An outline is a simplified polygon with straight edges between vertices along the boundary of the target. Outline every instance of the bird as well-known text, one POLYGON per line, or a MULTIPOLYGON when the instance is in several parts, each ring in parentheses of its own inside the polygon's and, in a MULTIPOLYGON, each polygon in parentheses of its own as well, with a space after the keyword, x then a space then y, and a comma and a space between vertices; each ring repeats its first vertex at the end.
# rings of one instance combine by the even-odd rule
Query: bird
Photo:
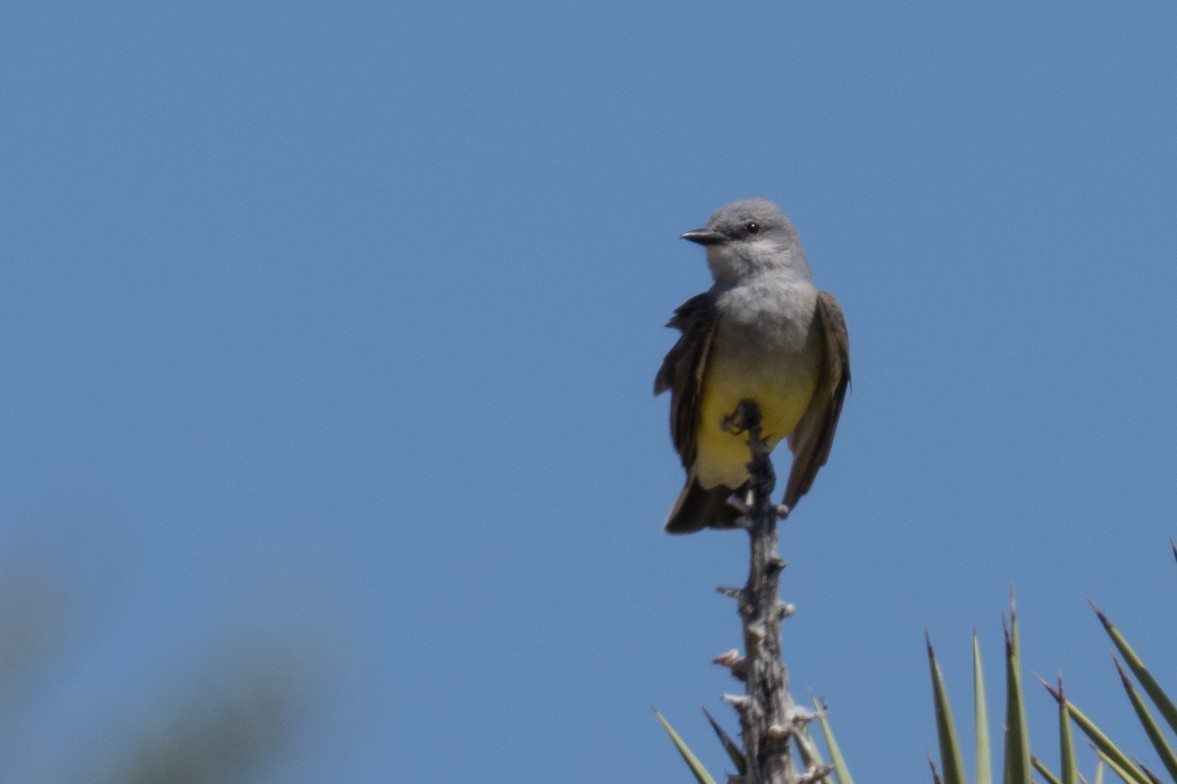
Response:
POLYGON ((827 461, 850 380, 848 329, 840 305, 831 293, 817 291, 795 227, 775 203, 761 197, 729 203, 713 213, 704 227, 683 233, 682 238, 704 246, 714 283, 708 291, 695 296, 676 309, 667 325, 682 332, 655 375, 654 394, 670 391, 670 427, 673 444, 688 475, 664 525, 668 534, 687 534, 707 528, 739 528, 740 503, 750 487, 748 434, 732 427, 743 402, 755 403, 761 413, 761 436, 770 451, 786 438, 793 457, 781 513, 786 514, 811 487, 818 471, 827 461))

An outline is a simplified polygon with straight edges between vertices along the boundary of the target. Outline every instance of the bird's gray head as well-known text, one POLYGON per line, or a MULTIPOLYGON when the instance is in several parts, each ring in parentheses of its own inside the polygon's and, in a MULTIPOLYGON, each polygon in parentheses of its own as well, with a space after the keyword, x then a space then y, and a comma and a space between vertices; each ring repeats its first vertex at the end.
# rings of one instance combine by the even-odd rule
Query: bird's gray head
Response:
POLYGON ((704 227, 684 233, 682 237, 707 247, 708 264, 716 281, 722 283, 736 283, 760 272, 773 271, 789 271, 809 280, 810 272, 796 230, 776 204, 760 197, 730 203, 716 211, 704 227))

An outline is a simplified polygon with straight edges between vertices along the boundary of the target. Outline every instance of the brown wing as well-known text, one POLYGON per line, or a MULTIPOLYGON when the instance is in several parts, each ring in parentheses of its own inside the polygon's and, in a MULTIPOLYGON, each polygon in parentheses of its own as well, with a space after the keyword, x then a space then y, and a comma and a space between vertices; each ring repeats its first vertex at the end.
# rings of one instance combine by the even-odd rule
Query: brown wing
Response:
POLYGON ((670 423, 672 440, 685 468, 690 469, 696 454, 696 437, 703 372, 714 331, 714 298, 709 292, 694 297, 678 308, 667 326, 679 329, 682 335, 666 356, 655 378, 654 393, 658 395, 667 390, 671 390, 670 423))
POLYGON ((841 308, 831 293, 819 291, 816 315, 825 343, 824 358, 815 393, 806 412, 788 440, 794 458, 784 500, 785 505, 791 509, 810 488, 818 471, 827 462, 850 378, 848 333, 841 308))

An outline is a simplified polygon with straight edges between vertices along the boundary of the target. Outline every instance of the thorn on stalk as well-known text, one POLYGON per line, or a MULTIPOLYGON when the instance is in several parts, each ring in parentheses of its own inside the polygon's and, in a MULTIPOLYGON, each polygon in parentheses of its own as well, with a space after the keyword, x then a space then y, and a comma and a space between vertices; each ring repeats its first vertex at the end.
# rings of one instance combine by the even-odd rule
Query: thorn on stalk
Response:
POLYGON ((720 654, 713 659, 714 664, 726 666, 733 666, 744 660, 737 649, 734 648, 720 654))
POLYGON ((771 723, 766 729, 763 738, 763 745, 761 751, 761 760, 774 756, 789 757, 789 741, 795 734, 793 728, 771 723))
POLYGON ((797 784, 815 784, 827 778, 833 771, 833 767, 829 765, 812 765, 800 777, 796 779, 797 784))
POLYGON ((732 649, 712 659, 712 663, 718 665, 728 668, 732 676, 736 679, 742 682, 746 681, 747 673, 747 669, 746 660, 739 653, 736 649, 732 649))
POLYGON ((771 741, 779 741, 787 739, 793 732, 792 728, 782 726, 777 724, 773 724, 768 727, 766 734, 767 739, 771 741))
POLYGON ((786 717, 792 724, 807 724, 817 719, 820 715, 815 711, 799 705, 793 705, 786 713, 786 717))
POLYGON ((752 704, 752 699, 746 695, 734 695, 724 693, 721 697, 722 701, 732 706, 740 712, 743 713, 751 708, 752 704))

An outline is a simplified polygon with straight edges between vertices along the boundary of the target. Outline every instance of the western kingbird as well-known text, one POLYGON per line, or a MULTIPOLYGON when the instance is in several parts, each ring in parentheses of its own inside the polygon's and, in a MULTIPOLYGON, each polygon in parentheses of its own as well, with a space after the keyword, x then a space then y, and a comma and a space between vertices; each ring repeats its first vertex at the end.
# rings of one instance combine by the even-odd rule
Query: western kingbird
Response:
POLYGON ((848 335, 841 308, 832 294, 816 291, 796 230, 775 204, 761 198, 730 203, 714 213, 705 227, 684 233, 682 238, 704 245, 715 285, 678 308, 668 324, 683 333, 666 356, 654 382, 655 395, 671 390, 670 421, 673 442, 687 472, 686 483, 664 525, 668 533, 691 533, 705 527, 732 528, 741 513, 728 499, 748 492, 750 452, 747 433, 735 433, 732 423, 742 400, 756 403, 761 413, 761 435, 770 450, 786 437, 794 457, 783 504, 790 510, 809 489, 819 469, 827 461, 850 377, 848 335))

